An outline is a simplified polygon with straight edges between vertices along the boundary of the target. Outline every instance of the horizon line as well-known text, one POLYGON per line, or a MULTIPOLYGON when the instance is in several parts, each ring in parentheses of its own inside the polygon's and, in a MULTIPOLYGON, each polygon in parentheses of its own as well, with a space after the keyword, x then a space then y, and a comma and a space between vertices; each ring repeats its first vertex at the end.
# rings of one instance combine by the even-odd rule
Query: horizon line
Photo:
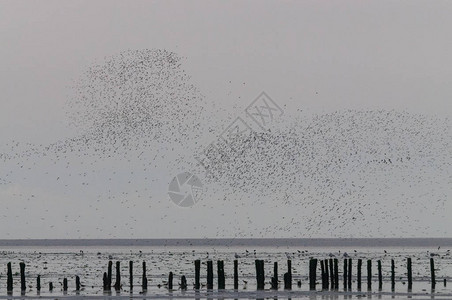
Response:
POLYGON ((452 246, 452 238, 414 238, 409 238, 138 238, 134 239, 128 238, 120 238, 110 239, 106 238, 96 239, 51 239, 47 238, 39 239, 35 238, 31 239, 0 239, 0 247, 3 246, 274 246, 332 247, 336 246, 345 247, 349 246, 358 247, 384 247, 396 246, 403 247, 430 247, 452 246))

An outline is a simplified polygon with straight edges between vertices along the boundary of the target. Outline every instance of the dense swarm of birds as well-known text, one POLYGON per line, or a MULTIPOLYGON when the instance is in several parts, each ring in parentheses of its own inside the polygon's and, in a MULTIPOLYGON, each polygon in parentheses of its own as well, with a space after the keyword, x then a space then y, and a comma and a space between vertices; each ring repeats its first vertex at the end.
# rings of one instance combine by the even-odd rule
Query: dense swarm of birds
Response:
MULTIPOLYGON (((203 166, 194 157, 208 146, 202 134, 222 129, 216 126, 216 113, 182 68, 181 57, 164 50, 130 50, 105 59, 89 68, 74 85, 75 97, 69 102, 68 111, 72 124, 78 128, 79 135, 47 145, 14 142, 3 143, 0 155, 0 187, 17 184, 38 186, 41 190, 61 190, 63 194, 84 193, 91 198, 87 209, 100 212, 106 203, 118 203, 122 209, 143 209, 139 201, 172 204, 168 199, 155 199, 147 184, 154 181, 165 189, 171 178, 179 171, 193 171, 203 179, 205 190, 200 202, 191 209, 211 212, 219 217, 216 226, 196 225, 195 230, 229 236, 259 237, 284 236, 344 236, 352 229, 365 235, 389 236, 429 231, 418 217, 427 214, 444 217, 443 207, 450 198, 452 179, 452 126, 448 119, 402 112, 378 110, 360 111, 351 110, 315 115, 285 113, 284 120, 275 123, 268 129, 237 136, 234 140, 216 142, 214 150, 204 151, 209 163, 203 166), (276 212, 264 217, 258 215, 263 211, 276 212)), ((139 224, 139 219, 133 217, 123 224, 132 232, 139 224)), ((29 202, 36 196, 18 193, 17 197, 26 197, 29 202)), ((96 229, 100 235, 103 229, 100 224, 96 229)), ((166 214, 161 217, 162 223, 166 222, 166 214)))
MULTIPOLYGON (((313 233, 324 227, 335 229, 365 224, 374 217, 376 223, 409 224, 425 231, 424 225, 416 225, 419 220, 410 214, 415 210, 439 214, 450 197, 452 160, 452 143, 450 122, 444 119, 393 111, 361 111, 349 110, 314 116, 310 119, 300 117, 266 132, 255 132, 249 135, 240 136, 230 143, 217 143, 207 167, 211 180, 218 180, 236 193, 240 191, 254 196, 250 201, 258 205, 269 195, 283 195, 277 202, 302 211, 307 209, 311 213, 304 217, 299 227, 313 233), (402 185, 402 190, 396 190, 402 185)), ((299 220, 293 219, 276 231, 290 231, 299 220)), ((275 226, 280 227, 281 221, 274 226, 269 226, 262 233, 275 231, 275 226)))
POLYGON ((181 66, 183 60, 174 53, 164 50, 131 50, 106 58, 102 63, 91 66, 79 80, 74 84, 75 96, 69 103, 68 113, 73 125, 89 133, 88 138, 100 141, 102 146, 122 143, 123 146, 135 137, 144 137, 158 140, 169 139, 173 142, 180 143, 185 143, 192 138, 191 134, 199 129, 202 125, 203 112, 206 108, 204 98, 199 91, 191 82, 189 76, 181 66))

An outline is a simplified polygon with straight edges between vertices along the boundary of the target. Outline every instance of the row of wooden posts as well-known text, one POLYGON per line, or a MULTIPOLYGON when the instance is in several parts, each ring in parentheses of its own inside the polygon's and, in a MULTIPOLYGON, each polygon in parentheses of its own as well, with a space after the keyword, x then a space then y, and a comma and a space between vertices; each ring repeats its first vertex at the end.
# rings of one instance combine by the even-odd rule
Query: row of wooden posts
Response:
MULTIPOLYGON (((320 261, 321 275, 322 289, 339 289, 339 282, 338 259, 326 259, 320 261)), ((352 290, 352 259, 344 259, 343 272, 343 286, 344 290, 352 290)), ((316 272, 318 261, 317 259, 311 259, 310 262, 309 274, 310 290, 316 290, 316 272)), ((357 259, 357 274, 356 278, 357 286, 357 290, 361 292, 362 286, 362 259, 357 259)), ((413 282, 412 271, 412 262, 411 258, 407 258, 407 273, 408 289, 411 290, 413 282)), ((372 290, 372 260, 367 260, 367 289, 372 290)), ((436 285, 434 259, 430 257, 431 288, 434 289, 436 285)), ((378 282, 378 289, 382 290, 383 281, 381 260, 377 260, 378 282)), ((394 259, 391 259, 391 290, 394 291, 395 287, 395 263, 394 259)), ((444 279, 444 285, 446 285, 446 279, 444 279)))
MULTIPOLYGON (((317 268, 320 261, 320 275, 322 290, 326 290, 330 289, 335 290, 339 290, 339 259, 333 258, 320 260, 311 258, 309 261, 309 286, 310 290, 316 290, 317 280, 317 268)), ((344 290, 352 290, 352 259, 348 258, 344 259, 343 270, 343 284, 344 290)), ((262 291, 265 287, 264 260, 255 260, 257 289, 262 291)), ((218 259, 217 264, 217 282, 219 291, 225 289, 225 282, 224 261, 218 259)), ((112 287, 112 269, 113 263, 109 260, 107 270, 103 275, 103 291, 111 291, 112 287)), ((287 262, 287 272, 283 274, 284 285, 284 289, 288 290, 292 289, 292 269, 290 258, 287 262)), ((213 289, 213 280, 214 276, 213 267, 213 261, 209 260, 207 263, 207 289, 213 289)), ((197 290, 201 289, 200 278, 201 260, 195 260, 195 276, 194 289, 197 290)), ((278 263, 274 261, 273 270, 273 275, 271 279, 271 289, 277 290, 279 285, 278 276, 278 263)), ((8 293, 12 293, 13 289, 13 278, 11 265, 10 261, 7 265, 7 289, 8 293)), ((362 280, 362 259, 357 259, 357 290, 361 292, 362 280)), ((120 261, 116 261, 116 281, 113 287, 118 293, 121 289, 120 261)), ((407 273, 408 289, 411 290, 413 282, 412 277, 412 262, 411 258, 407 258, 407 273)), ((372 290, 372 260, 367 260, 367 289, 372 290)), ((20 270, 21 290, 23 294, 26 290, 25 275, 25 263, 20 262, 20 270)), ((148 288, 148 281, 146 273, 146 262, 142 262, 142 291, 145 292, 148 288)), ((238 279, 238 260, 234 260, 234 265, 233 279, 235 291, 239 288, 238 279)), ((432 257, 430 260, 431 282, 432 289, 434 289, 436 284, 434 261, 432 257)), ((378 289, 381 290, 383 285, 381 260, 377 260, 378 278, 378 289)), ((133 287, 133 262, 129 261, 129 288, 132 293, 133 287)), ((393 259, 391 261, 391 289, 394 290, 395 286, 395 263, 393 259)), ((173 291, 173 273, 170 271, 168 279, 167 288, 173 291)), ((183 291, 187 289, 187 281, 185 276, 181 277, 180 287, 183 291)), ((41 291, 41 279, 39 274, 37 277, 37 291, 41 291)), ((76 275, 76 291, 80 291, 80 277, 76 275)), ((67 291, 68 287, 67 278, 63 278, 63 291, 67 291)), ((53 291, 53 283, 49 281, 49 291, 53 291)), ((301 281, 298 281, 298 285, 301 286, 301 281)), ((444 279, 444 285, 446 285, 446 279, 444 279)))
MULTIPOLYGON (((7 291, 8 293, 12 293, 13 289, 13 277, 11 264, 10 261, 7 265, 7 291)), ((20 271, 21 293, 25 293, 26 289, 25 270, 25 263, 21 262, 19 266, 20 266, 20 271)), ((76 275, 75 279, 76 285, 76 291, 80 291, 81 284, 80 281, 80 277, 76 275)), ((41 291, 41 278, 39 274, 37 277, 36 288, 38 292, 41 291)), ((68 289, 68 283, 67 278, 63 278, 63 291, 67 291, 68 289)), ((53 283, 49 281, 49 291, 53 291, 53 283)))

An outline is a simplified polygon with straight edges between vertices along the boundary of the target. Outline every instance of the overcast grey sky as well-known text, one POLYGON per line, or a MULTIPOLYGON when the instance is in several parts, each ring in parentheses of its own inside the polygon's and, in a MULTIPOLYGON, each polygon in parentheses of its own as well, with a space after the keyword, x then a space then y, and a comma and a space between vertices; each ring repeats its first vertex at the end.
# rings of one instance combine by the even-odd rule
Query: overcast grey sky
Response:
MULTIPOLYGON (((287 112, 299 109, 310 114, 350 109, 366 110, 381 109, 404 111, 438 117, 450 117, 452 113, 452 20, 452 2, 448 1, 150 1, 2 1, 0 6, 0 145, 12 140, 45 144, 71 137, 74 133, 66 124, 66 102, 71 99, 73 82, 92 64, 129 49, 166 49, 184 58, 183 67, 209 103, 218 108, 216 118, 229 122, 228 116, 239 114, 261 91, 265 91, 287 112)), ((225 219, 219 220, 209 214, 209 206, 199 211, 181 209, 171 204, 165 194, 172 170, 153 186, 157 192, 152 197, 166 200, 145 213, 140 205, 132 210, 113 202, 103 211, 92 212, 88 205, 91 196, 104 193, 103 187, 93 188, 87 195, 55 190, 45 183, 30 179, 22 184, 6 184, 0 187, 0 201, 7 203, 10 211, 0 208, 0 215, 9 215, 0 222, 0 238, 54 237, 129 237, 132 231, 139 237, 221 236, 221 225, 236 214, 233 209, 225 211, 225 219), (29 196, 11 197, 22 193, 41 199, 34 204, 27 202, 29 196), (16 215, 22 215, 30 221, 26 226, 17 220, 16 215), (220 228, 204 228, 203 224, 216 221, 220 228), (157 219, 154 232, 144 229, 157 219), (80 212, 82 221, 66 222, 65 215, 76 221, 80 212), (138 219, 132 225, 127 223, 132 215, 138 219), (100 226, 104 231, 93 231, 93 226, 100 226), (174 231, 171 226, 179 227, 180 233, 174 231), (121 228, 112 228, 119 221, 121 228)), ((295 233, 283 234, 284 226, 273 220, 259 222, 259 216, 252 215, 253 226, 243 219, 241 235, 249 237, 259 235, 258 227, 271 227, 269 237, 291 236, 295 233)), ((451 236, 451 221, 443 220, 433 229, 422 232, 422 236, 451 236), (448 226, 447 232, 437 230, 448 226)), ((448 176, 443 184, 441 195, 448 194, 446 211, 451 212, 451 182, 448 176)), ((278 218, 291 213, 290 207, 279 207, 273 212, 278 218)), ((319 232, 316 236, 346 236, 344 232, 319 232)), ((139 195, 146 200, 131 198, 132 204, 149 202, 149 195, 139 195)), ((273 215, 266 206, 260 213, 267 219, 273 215)), ((382 230, 366 233, 370 236, 385 236, 382 230)), ((417 235, 416 231, 407 229, 407 235, 417 235)), ((234 232, 226 230, 225 237, 234 236, 234 232)), ((450 163, 444 174, 450 171, 450 163)))

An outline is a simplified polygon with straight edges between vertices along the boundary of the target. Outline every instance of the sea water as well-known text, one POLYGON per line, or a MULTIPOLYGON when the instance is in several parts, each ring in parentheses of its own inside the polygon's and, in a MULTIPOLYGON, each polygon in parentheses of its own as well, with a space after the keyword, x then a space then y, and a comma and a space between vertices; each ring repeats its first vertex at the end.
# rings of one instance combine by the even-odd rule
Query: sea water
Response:
POLYGON ((40 274, 42 287, 39 296, 45 298, 77 297, 100 298, 108 297, 121 298, 137 297, 198 299, 209 298, 236 299, 241 298, 252 299, 277 298, 281 299, 312 298, 326 299, 379 298, 452 298, 452 261, 450 251, 451 247, 421 246, 357 246, 349 247, 341 245, 307 246, 255 245, 201 245, 191 246, 157 245, 153 246, 145 245, 69 245, 35 245, 31 242, 26 245, 0 245, 0 297, 6 297, 6 277, 7 263, 11 261, 14 277, 14 289, 13 296, 21 296, 20 285, 19 262, 26 263, 26 297, 37 298, 36 279, 40 274), (321 291, 320 264, 317 273, 317 292, 309 291, 309 258, 326 259, 339 258, 339 276, 340 282, 338 291, 321 291), (118 294, 112 286, 112 293, 103 293, 103 274, 106 270, 110 259, 113 263, 112 285, 114 285, 116 273, 115 266, 117 260, 121 262, 120 268, 122 289, 118 294), (262 259, 265 263, 265 291, 256 291, 255 259, 262 259), (352 290, 344 290, 343 281, 343 258, 352 258, 352 290), (217 291, 216 270, 216 260, 223 260, 226 277, 226 291, 217 291), (214 290, 208 292, 205 287, 207 271, 206 263, 209 259, 214 261, 214 290), (292 260, 292 291, 284 291, 282 276, 287 270, 287 259, 292 260), (195 268, 193 263, 197 259, 201 260, 201 289, 198 293, 193 290, 195 268), (273 274, 273 262, 278 262, 278 269, 280 284, 279 292, 270 290, 270 281, 273 274), (239 290, 233 291, 233 262, 236 258, 239 263, 239 290), (406 261, 408 257, 412 258, 413 289, 408 291, 406 261), (143 260, 147 266, 148 290, 146 294, 142 294, 141 284, 143 260), (430 271, 430 258, 434 258, 436 279, 437 283, 435 289, 431 290, 430 271), (357 259, 362 259, 362 291, 357 291, 357 259), (367 259, 372 259, 372 291, 367 290, 367 259), (392 292, 390 279, 391 259, 395 259, 395 290, 392 292), (382 264, 383 286, 381 291, 378 290, 378 259, 382 264), (169 272, 174 272, 173 291, 168 291, 166 286, 169 272), (188 286, 187 291, 182 291, 179 286, 181 275, 186 275, 188 286), (129 261, 133 261, 133 290, 129 285, 129 261), (81 280, 82 288, 80 292, 75 292, 75 278, 78 274, 81 280), (63 294, 62 287, 63 278, 68 278, 68 292, 63 294), (53 282, 54 290, 49 292, 48 283, 53 282), (443 285, 446 278, 447 286, 443 285))

